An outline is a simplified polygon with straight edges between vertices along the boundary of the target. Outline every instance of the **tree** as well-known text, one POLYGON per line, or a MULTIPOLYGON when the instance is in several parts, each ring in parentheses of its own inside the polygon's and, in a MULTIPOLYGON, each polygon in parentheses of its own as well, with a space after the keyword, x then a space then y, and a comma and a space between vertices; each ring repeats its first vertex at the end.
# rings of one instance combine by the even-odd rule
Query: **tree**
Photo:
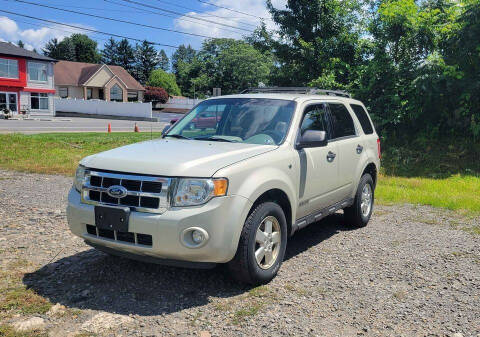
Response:
POLYGON ((134 75, 135 61, 135 50, 132 46, 127 39, 123 38, 118 44, 117 49, 117 65, 121 66, 131 74, 134 75))
POLYGON ((180 63, 188 63, 186 64, 193 62, 194 59, 196 55, 196 52, 190 45, 186 46, 182 44, 177 49, 173 54, 172 57, 172 68, 174 73, 177 74, 180 63))
MULTIPOLYGON (((155 49, 148 41, 144 40, 141 44, 137 44, 135 53, 136 55, 135 78, 143 84, 147 82, 149 78, 152 71, 157 67, 158 63, 157 53, 155 49)), ((157 86, 156 84, 151 86, 157 86)))
POLYGON ((64 60, 80 62, 94 63, 98 63, 101 57, 97 49, 97 43, 86 35, 82 34, 73 34, 69 37, 67 37, 60 42, 55 38, 48 42, 43 49, 43 53, 47 56, 60 60, 64 60))
POLYGON ((175 75, 164 71, 161 69, 155 69, 151 74, 148 80, 148 86, 156 87, 160 87, 165 89, 169 95, 173 96, 177 96, 181 95, 180 90, 176 82, 175 75))
POLYGON ((24 48, 24 44, 22 40, 20 40, 17 42, 17 46, 21 48, 24 48))
POLYGON ((351 1, 335 0, 288 0, 286 9, 276 9, 272 4, 271 0, 267 0, 267 6, 275 22, 279 28, 278 32, 280 38, 273 40, 267 40, 274 52, 278 66, 276 71, 275 82, 279 85, 301 85, 314 84, 316 80, 322 83, 326 81, 336 83, 336 86, 347 86, 355 80, 355 69, 362 61, 361 55, 359 55, 357 46, 361 37, 360 27, 361 7, 358 0, 351 1))
POLYGON ((159 68, 167 72, 168 72, 170 68, 169 59, 164 50, 162 48, 158 54, 158 58, 159 62, 158 64, 159 68))
POLYGON ((119 61, 118 48, 118 44, 112 36, 104 45, 104 47, 102 51, 102 57, 101 59, 102 63, 109 65, 118 65, 119 61))

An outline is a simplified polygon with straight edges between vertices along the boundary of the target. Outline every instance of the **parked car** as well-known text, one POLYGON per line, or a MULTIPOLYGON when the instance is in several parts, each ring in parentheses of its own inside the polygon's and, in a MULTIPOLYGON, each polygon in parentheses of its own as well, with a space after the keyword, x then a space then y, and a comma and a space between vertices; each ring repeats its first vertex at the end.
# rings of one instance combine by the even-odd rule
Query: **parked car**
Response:
POLYGON ((67 215, 71 231, 93 247, 111 254, 152 262, 188 267, 209 268, 219 264, 226 264, 236 279, 251 284, 260 284, 270 281, 277 273, 284 259, 288 238, 306 226, 342 209, 347 224, 357 228, 368 224, 373 209, 375 188, 380 165, 380 142, 364 105, 345 93, 310 89, 278 89, 261 88, 237 95, 215 97, 202 102, 171 127, 162 138, 121 147, 84 158, 77 169, 74 185, 69 193, 67 215), (189 127, 204 111, 221 111, 221 118, 204 130, 189 127))

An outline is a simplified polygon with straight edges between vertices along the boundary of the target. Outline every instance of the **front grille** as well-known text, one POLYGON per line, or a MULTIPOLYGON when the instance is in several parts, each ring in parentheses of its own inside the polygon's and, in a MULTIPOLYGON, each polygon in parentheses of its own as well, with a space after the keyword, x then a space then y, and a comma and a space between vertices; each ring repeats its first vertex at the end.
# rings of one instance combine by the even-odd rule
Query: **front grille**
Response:
POLYGON ((105 229, 100 229, 95 226, 87 224, 86 227, 88 234, 93 235, 99 238, 104 238, 122 242, 132 243, 132 244, 148 246, 152 246, 153 242, 151 235, 138 233, 128 232, 124 232, 116 231, 105 229))
POLYGON ((82 202, 97 205, 105 205, 126 206, 131 207, 134 211, 144 212, 163 213, 168 207, 169 203, 168 196, 168 192, 171 181, 170 178, 113 173, 93 170, 87 170, 85 176, 82 192, 82 202), (122 198, 113 197, 107 193, 108 188, 112 186, 123 186, 127 191, 127 195, 122 198))

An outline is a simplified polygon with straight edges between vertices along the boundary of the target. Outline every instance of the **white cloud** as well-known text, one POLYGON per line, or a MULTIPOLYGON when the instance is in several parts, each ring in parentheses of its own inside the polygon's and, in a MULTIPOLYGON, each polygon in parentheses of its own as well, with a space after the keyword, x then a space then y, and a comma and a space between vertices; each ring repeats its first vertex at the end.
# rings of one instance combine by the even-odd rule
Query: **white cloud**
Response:
MULTIPOLYGON (((25 43, 25 48, 31 50, 35 47, 39 51, 51 38, 56 38, 60 41, 74 33, 85 33, 83 30, 62 26, 54 24, 50 25, 39 23, 35 23, 34 28, 21 29, 16 21, 5 16, 0 16, 0 41, 8 41, 16 43, 21 40, 25 43)), ((73 24, 85 28, 90 28, 83 25, 77 24, 73 24)))
MULTIPOLYGON (((263 20, 269 29, 275 28, 274 22, 270 20, 271 16, 266 7, 265 0, 244 0, 240 1, 222 0, 209 0, 216 5, 239 11, 239 12, 248 13, 255 16, 246 15, 239 13, 230 11, 226 9, 214 7, 206 4, 203 6, 205 10, 200 13, 196 12, 192 12, 188 13, 184 16, 175 19, 175 27, 184 31, 213 37, 240 38, 246 35, 251 35, 248 31, 237 30, 233 28, 227 27, 206 22, 198 21, 192 18, 200 18, 247 30, 252 31, 259 26, 261 21, 260 17, 269 19, 263 20)), ((285 8, 287 0, 273 0, 272 3, 276 8, 285 8)), ((193 37, 188 41, 197 47, 203 39, 193 37)))

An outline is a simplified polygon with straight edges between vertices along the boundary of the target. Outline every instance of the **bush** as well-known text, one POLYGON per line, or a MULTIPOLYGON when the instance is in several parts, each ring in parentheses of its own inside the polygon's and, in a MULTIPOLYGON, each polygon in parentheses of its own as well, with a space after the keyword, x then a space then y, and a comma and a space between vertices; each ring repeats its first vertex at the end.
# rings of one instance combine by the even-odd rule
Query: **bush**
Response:
POLYGON ((168 100, 169 96, 166 90, 161 87, 158 87, 146 86, 146 90, 144 96, 144 100, 148 102, 157 102, 166 103, 168 100))

